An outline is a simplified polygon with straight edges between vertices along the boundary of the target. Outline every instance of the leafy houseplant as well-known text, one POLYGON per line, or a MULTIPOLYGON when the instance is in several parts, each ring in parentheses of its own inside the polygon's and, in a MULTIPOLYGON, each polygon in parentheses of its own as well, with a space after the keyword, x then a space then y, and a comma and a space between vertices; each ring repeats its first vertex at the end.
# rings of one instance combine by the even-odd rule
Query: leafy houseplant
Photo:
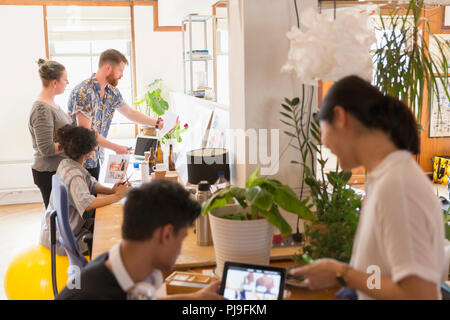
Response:
MULTIPOLYGON (((344 172, 332 171, 325 174, 324 169, 325 162, 321 162, 320 167, 322 177, 326 176, 325 180, 319 180, 308 172, 305 182, 310 188, 310 197, 311 203, 315 208, 316 215, 318 220, 316 224, 310 225, 306 225, 305 230, 307 240, 303 250, 309 256, 314 259, 325 257, 329 257, 347 263, 350 261, 354 238, 359 220, 359 215, 361 207, 361 198, 347 184, 352 174, 351 172, 344 172), (315 227, 319 225, 322 227, 315 227)), ((321 151, 319 157, 322 158, 321 151)))
POLYGON ((375 67, 374 83, 383 93, 391 95, 405 101, 416 117, 419 124, 421 123, 422 109, 426 90, 432 90, 439 102, 438 84, 441 83, 445 91, 446 96, 450 99, 448 88, 448 71, 449 66, 446 56, 447 47, 442 45, 439 40, 431 31, 428 20, 421 15, 425 12, 424 0, 411 0, 404 14, 400 12, 400 8, 392 9, 387 16, 380 15, 381 25, 378 30, 382 33, 382 38, 374 55, 375 67), (432 53, 425 36, 428 35, 430 40, 434 40, 437 46, 438 52, 432 53))
POLYGON ((161 95, 162 91, 161 87, 162 79, 157 79, 150 84, 146 86, 146 91, 142 99, 133 103, 135 105, 139 106, 140 111, 146 114, 146 115, 154 117, 153 113, 158 117, 162 116, 169 107, 168 103, 161 95), (140 107, 144 102, 145 104, 145 109, 140 107))
MULTIPOLYGON (((314 208, 316 219, 310 224, 306 224, 305 229, 306 240, 302 251, 313 259, 329 257, 345 262, 350 260, 354 237, 358 223, 361 204, 361 198, 347 184, 351 176, 351 172, 339 172, 337 167, 335 171, 325 173, 325 166, 327 162, 323 157, 319 126, 318 121, 313 117, 308 123, 310 131, 307 135, 304 130, 305 126, 303 122, 303 107, 300 107, 300 99, 296 98, 291 100, 286 99, 282 106, 284 110, 280 113, 285 119, 281 121, 290 127, 290 131, 284 133, 297 142, 290 145, 300 152, 301 163, 294 159, 291 163, 302 165, 304 181, 310 188, 310 195, 302 202, 307 203, 308 208, 314 208), (313 165, 309 168, 307 162, 309 156, 314 162, 316 158, 321 171, 318 179, 313 165), (312 155, 312 150, 316 151, 316 156, 312 155)), ((303 259, 297 254, 293 259, 300 263, 303 259)))
POLYGON ((298 200, 292 189, 276 180, 259 177, 257 168, 246 181, 245 188, 234 186, 219 191, 202 204, 202 215, 208 214, 214 246, 217 267, 216 274, 221 275, 225 261, 232 261, 257 264, 268 264, 270 260, 270 251, 272 243, 273 226, 279 229, 282 235, 286 236, 291 232, 291 228, 280 213, 279 208, 298 215, 307 220, 313 221, 316 219, 305 203, 298 200), (228 204, 233 199, 237 201, 238 205, 228 204))
POLYGON ((164 144, 168 140, 174 139, 175 140, 179 143, 182 141, 181 134, 185 132, 189 127, 187 123, 185 123, 183 127, 182 127, 178 117, 177 116, 176 122, 173 128, 161 138, 161 143, 164 144))
POLYGON ((216 208, 224 207, 234 198, 243 210, 249 208, 250 214, 237 212, 225 218, 236 220, 252 220, 265 218, 277 228, 281 231, 282 236, 288 236, 291 232, 291 227, 281 215, 278 207, 280 207, 287 211, 295 214, 306 220, 315 221, 316 218, 307 206, 305 201, 300 201, 292 189, 288 186, 274 179, 270 179, 258 177, 258 167, 247 180, 244 188, 233 186, 215 193, 212 197, 202 204, 202 214, 204 215, 216 208))

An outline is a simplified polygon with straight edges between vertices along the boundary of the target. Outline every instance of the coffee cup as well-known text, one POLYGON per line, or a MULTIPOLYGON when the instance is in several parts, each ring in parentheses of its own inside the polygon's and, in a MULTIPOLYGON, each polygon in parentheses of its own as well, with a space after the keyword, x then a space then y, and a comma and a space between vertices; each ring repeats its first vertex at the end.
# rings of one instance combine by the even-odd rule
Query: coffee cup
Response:
POLYGON ((154 172, 158 172, 159 170, 159 172, 164 171, 164 172, 166 171, 166 167, 165 164, 161 163, 160 163, 156 164, 156 165, 152 167, 152 169, 154 172))

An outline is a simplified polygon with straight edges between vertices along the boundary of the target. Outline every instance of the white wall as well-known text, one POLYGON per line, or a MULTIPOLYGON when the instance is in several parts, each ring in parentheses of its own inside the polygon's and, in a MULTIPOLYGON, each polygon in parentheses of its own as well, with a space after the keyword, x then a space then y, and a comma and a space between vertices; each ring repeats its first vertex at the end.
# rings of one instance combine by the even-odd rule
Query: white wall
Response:
MULTIPOLYGON (((287 58, 289 42, 285 35, 296 22, 293 0, 281 0, 277 1, 269 0, 229 0, 230 55, 230 123, 232 128, 251 129, 280 129, 278 151, 281 158, 279 164, 278 172, 274 172, 273 177, 297 190, 300 188, 302 169, 297 165, 293 165, 289 161, 300 158, 297 151, 290 147, 286 148, 289 142, 288 137, 282 132, 289 128, 280 122, 280 105, 286 97, 291 98, 301 95, 301 87, 293 75, 285 74, 280 71, 287 58), (286 152, 281 156, 284 149, 286 152)), ((245 165, 237 165, 235 181, 240 185, 244 184, 245 180, 257 166, 246 163, 245 165)), ((317 5, 315 0, 298 1, 301 10, 309 6, 317 5)), ((291 214, 288 219, 291 225, 295 224, 296 218, 291 214)), ((248 161, 248 145, 246 152, 248 161)))
POLYGON ((137 89, 139 97, 144 91, 145 85, 149 84, 158 78, 162 78, 165 91, 183 91, 182 62, 182 43, 181 32, 153 32, 153 6, 135 6, 134 12, 135 28, 136 73, 137 89))
MULTIPOLYGON (((33 103, 40 91, 40 83, 38 72, 37 59, 45 56, 45 48, 42 6, 0 6, 0 39, 1 47, 0 56, 2 63, 2 75, 0 79, 0 109, 1 113, 0 124, 0 192, 5 189, 19 189, 34 188, 30 167, 33 153, 30 134, 28 130, 28 117, 33 103)), ((5 201, 9 195, 1 194, 0 201, 5 201)))
POLYGON ((28 131, 28 117, 34 100, 40 92, 40 83, 36 61, 41 57, 45 57, 45 48, 43 18, 43 9, 39 6, 0 6, 0 42, 2 46, 1 54, 2 68, 2 77, 0 77, 0 93, 2 117, 0 117, 0 132, 1 136, 0 143, 0 161, 28 160, 32 159, 32 148, 30 135, 28 131))
POLYGON ((159 15, 158 17, 160 26, 181 26, 181 21, 186 15, 194 13, 206 15, 212 15, 211 6, 219 0, 158 0, 158 7, 159 15))

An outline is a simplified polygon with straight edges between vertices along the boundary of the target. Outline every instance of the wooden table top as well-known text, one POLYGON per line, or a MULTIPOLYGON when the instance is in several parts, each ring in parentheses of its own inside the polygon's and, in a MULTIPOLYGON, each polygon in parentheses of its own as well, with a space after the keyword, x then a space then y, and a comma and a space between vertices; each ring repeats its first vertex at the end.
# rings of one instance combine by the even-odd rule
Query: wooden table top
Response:
MULTIPOLYGON (((121 240, 121 228, 123 215, 122 203, 115 203, 96 210, 95 225, 94 230, 92 260, 109 250, 112 246, 121 240)), ((191 227, 185 240, 184 239, 182 250, 174 266, 174 270, 184 270, 191 269, 191 271, 201 272, 201 271, 215 266, 215 255, 213 246, 198 246, 196 243, 196 238, 192 227, 191 227)), ((292 287, 286 284, 286 289, 291 295, 285 299, 292 300, 323 300, 336 299, 334 295, 337 292, 338 288, 316 291, 312 291, 307 289, 292 287)), ((280 266, 292 265, 291 256, 298 252, 301 247, 285 247, 283 248, 272 248, 271 253, 271 265, 280 266)))
MULTIPOLYGON (((92 255, 92 260, 108 250, 115 244, 121 240, 121 228, 123 216, 122 204, 115 203, 96 210, 92 255)), ((198 246, 196 242, 196 236, 193 227, 189 227, 188 235, 183 242, 183 246, 180 254, 175 264, 175 269, 180 270, 199 267, 215 266, 215 255, 213 246, 198 246)), ((279 248, 272 248, 271 253, 271 261, 290 260, 293 255, 299 251, 300 247, 283 247, 279 248)))

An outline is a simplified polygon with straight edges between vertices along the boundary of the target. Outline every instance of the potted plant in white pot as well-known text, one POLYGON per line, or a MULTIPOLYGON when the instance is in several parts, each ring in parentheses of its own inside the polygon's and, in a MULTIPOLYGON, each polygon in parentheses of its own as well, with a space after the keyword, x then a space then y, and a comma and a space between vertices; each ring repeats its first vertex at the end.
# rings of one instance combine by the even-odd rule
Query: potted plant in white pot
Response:
POLYGON ((258 177, 258 168, 246 181, 245 188, 233 186, 216 193, 202 204, 202 215, 209 214, 210 223, 216 258, 216 275, 222 275, 224 261, 230 261, 259 264, 268 264, 270 259, 270 252, 273 234, 273 226, 279 229, 283 237, 291 234, 291 227, 280 213, 279 208, 297 215, 306 220, 313 221, 317 219, 307 206, 305 201, 300 201, 297 196, 291 188, 274 179, 258 177), (237 201, 237 205, 228 205, 233 199, 237 201))

